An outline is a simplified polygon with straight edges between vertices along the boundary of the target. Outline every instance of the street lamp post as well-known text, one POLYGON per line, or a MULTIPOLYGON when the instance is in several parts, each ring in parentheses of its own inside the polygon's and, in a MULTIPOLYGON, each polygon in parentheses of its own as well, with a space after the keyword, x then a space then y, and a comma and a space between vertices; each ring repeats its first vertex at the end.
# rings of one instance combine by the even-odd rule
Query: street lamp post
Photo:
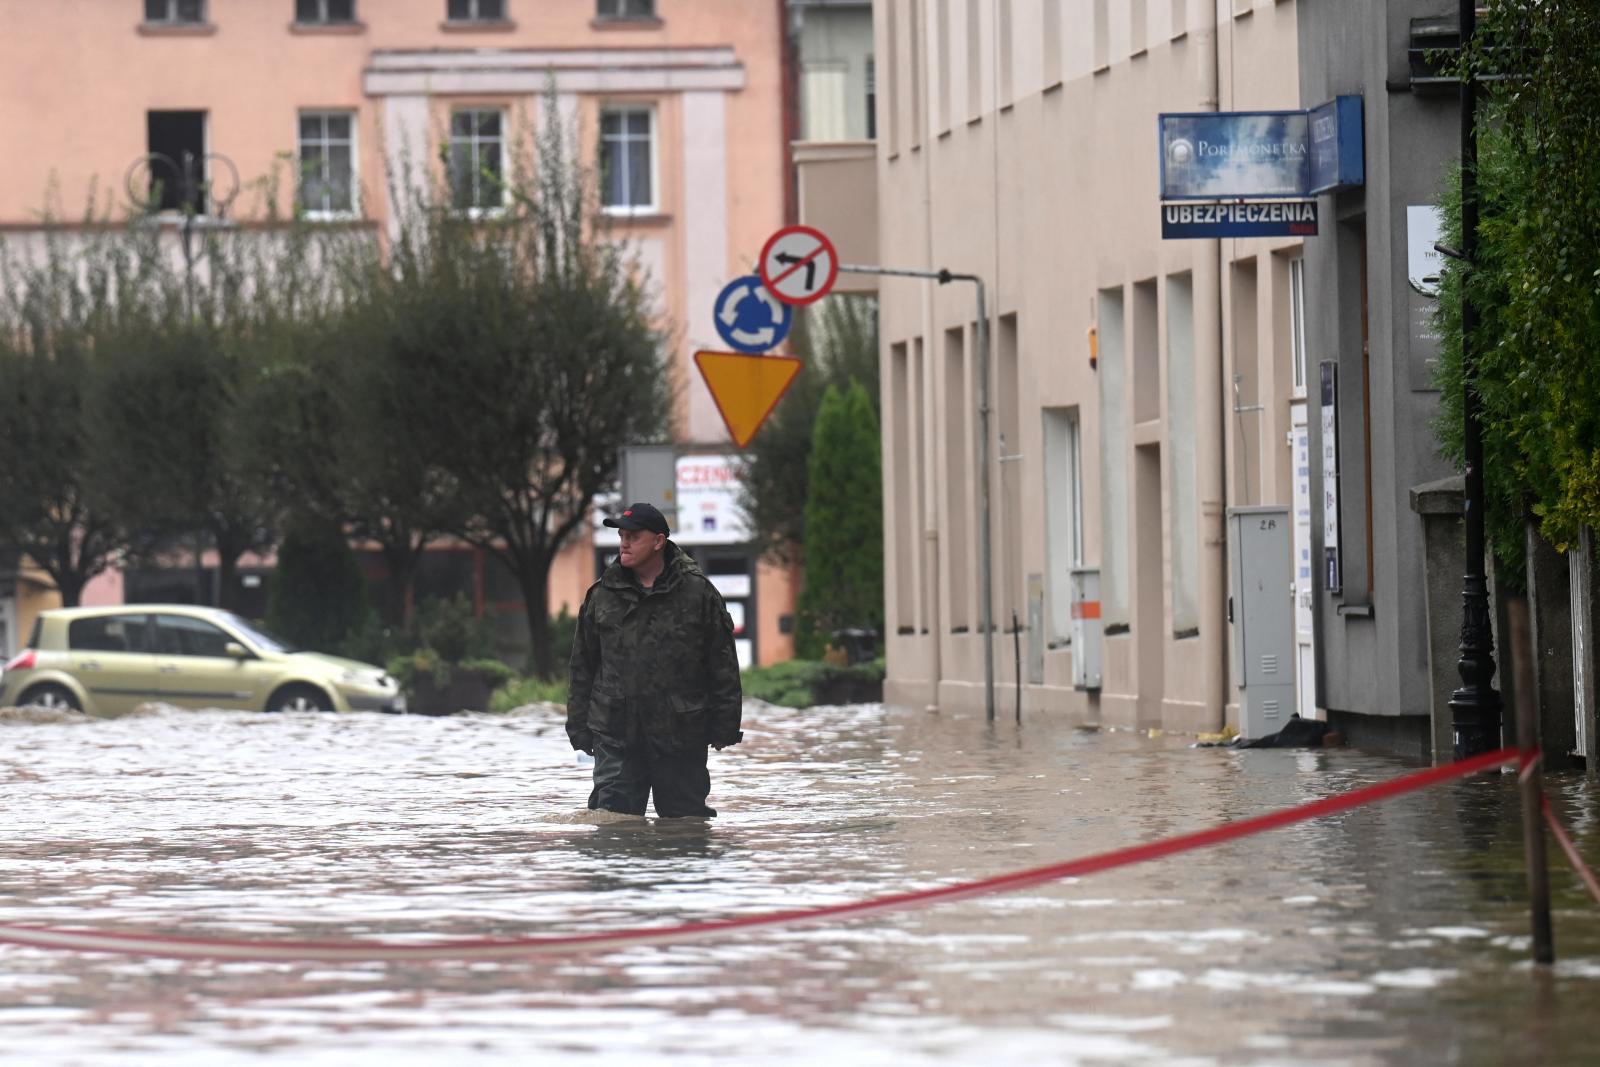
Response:
POLYGON ((228 157, 219 153, 196 154, 185 150, 178 161, 161 152, 150 152, 135 159, 125 177, 125 186, 131 202, 140 213, 148 218, 158 216, 162 209, 164 183, 170 180, 177 193, 178 208, 181 213, 180 246, 184 261, 186 311, 192 315, 194 308, 194 266, 203 253, 196 245, 197 232, 207 219, 225 226, 227 212, 238 193, 240 185, 237 168, 228 157))
MULTIPOLYGON (((1495 670, 1493 637, 1484 564, 1485 552, 1483 449, 1478 415, 1479 399, 1476 387, 1477 362, 1473 347, 1479 318, 1467 284, 1461 286, 1464 458, 1464 503, 1466 566, 1462 593, 1463 611, 1458 668, 1462 684, 1450 697, 1455 757, 1457 761, 1499 746, 1501 701, 1492 681, 1495 670)), ((1461 269, 1473 271, 1478 229, 1476 108, 1479 87, 1476 76, 1468 64, 1461 85, 1461 269)), ((1475 0, 1459 0, 1459 26, 1462 57, 1466 62, 1475 30, 1475 0)))
MULTIPOLYGON (((218 153, 195 154, 186 150, 178 161, 161 152, 148 153, 135 159, 125 176, 125 187, 132 204, 147 220, 157 217, 162 209, 165 175, 169 176, 177 195, 181 215, 180 248, 184 262, 184 313, 191 318, 195 315, 194 276, 196 262, 204 253, 196 244, 197 231, 208 219, 224 226, 227 211, 239 190, 238 170, 229 158, 218 153), (220 173, 224 184, 219 185, 212 177, 213 172, 220 173)), ((203 562, 204 533, 195 534, 195 592, 197 605, 212 599, 203 562)))

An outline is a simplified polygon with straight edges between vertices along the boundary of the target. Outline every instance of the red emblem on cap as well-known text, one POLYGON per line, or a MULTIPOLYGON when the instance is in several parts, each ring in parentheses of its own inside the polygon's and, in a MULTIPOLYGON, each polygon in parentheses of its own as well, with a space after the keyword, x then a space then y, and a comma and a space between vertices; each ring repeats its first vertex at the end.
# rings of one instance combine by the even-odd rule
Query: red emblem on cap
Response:
POLYGON ((627 510, 623 512, 624 517, 631 517, 633 511, 627 510))

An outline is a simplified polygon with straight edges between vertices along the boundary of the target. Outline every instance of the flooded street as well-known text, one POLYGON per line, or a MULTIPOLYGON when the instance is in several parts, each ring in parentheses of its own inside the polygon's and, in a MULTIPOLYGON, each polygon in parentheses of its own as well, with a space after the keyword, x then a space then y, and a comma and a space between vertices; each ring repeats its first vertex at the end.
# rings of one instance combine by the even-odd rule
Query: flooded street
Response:
MULTIPOLYGON (((698 942, 489 962, 318 964, 158 960, 0 945, 0 1015, 8 1061, 63 1065, 259 1063, 264 1053, 293 1064, 594 1063, 1136 1063, 1237 1064, 1592 1063, 1600 988, 1600 914, 1552 846, 1557 967, 1531 972, 1514 776, 1494 773, 1220 847, 1010 894, 814 927, 754 930, 698 942)), ((51 720, 0 712, 0 772, 7 812, 0 854, 0 920, 201 937, 394 941, 557 935, 708 920, 852 900, 975 879, 1191 831, 1397 777, 1414 766, 1353 751, 1190 750, 1187 739, 1073 730, 1037 716, 1022 726, 869 706, 796 711, 750 704, 744 745, 712 756, 714 823, 597 818, 581 808, 590 787, 554 715, 427 717, 156 712, 115 720, 51 720)), ((1551 778, 1552 801, 1591 864, 1600 863, 1600 796, 1579 778, 1551 778)))

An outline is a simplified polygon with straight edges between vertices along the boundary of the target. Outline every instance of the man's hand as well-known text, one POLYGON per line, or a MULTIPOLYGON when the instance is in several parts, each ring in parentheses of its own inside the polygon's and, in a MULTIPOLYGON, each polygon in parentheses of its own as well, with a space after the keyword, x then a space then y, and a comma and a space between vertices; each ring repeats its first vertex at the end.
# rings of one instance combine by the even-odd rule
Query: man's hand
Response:
POLYGON ((586 732, 579 737, 571 739, 572 747, 593 757, 594 754, 594 740, 592 734, 586 732))
POLYGON ((719 751, 724 748, 741 742, 743 737, 742 731, 736 730, 732 732, 714 735, 710 740, 710 744, 719 751))

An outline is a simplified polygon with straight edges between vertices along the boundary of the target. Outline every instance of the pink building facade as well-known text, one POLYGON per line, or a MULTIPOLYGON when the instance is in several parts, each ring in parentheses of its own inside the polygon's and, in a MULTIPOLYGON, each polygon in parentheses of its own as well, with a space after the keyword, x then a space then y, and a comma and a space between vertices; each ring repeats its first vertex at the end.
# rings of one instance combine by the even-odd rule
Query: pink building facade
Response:
MULTIPOLYGON (((552 87, 561 117, 577 128, 584 151, 608 153, 604 205, 653 282, 678 387, 674 436, 687 452, 729 454, 735 450, 691 358, 698 348, 720 348, 711 313, 721 286, 749 269, 767 236, 784 223, 786 178, 783 7, 780 0, 61 0, 46 4, 0 0, 7 31, 0 39, 0 127, 15 152, 0 176, 0 238, 17 247, 35 238, 45 209, 64 219, 81 218, 89 204, 119 215, 150 187, 141 162, 152 153, 202 160, 213 197, 203 210, 248 224, 267 213, 260 179, 303 171, 314 180, 278 187, 279 211, 298 205, 313 219, 391 229, 396 216, 387 177, 415 162, 461 157, 472 168, 516 168, 515 143, 531 138, 552 87)), ((750 579, 761 607, 748 626, 760 662, 787 658, 791 645, 778 623, 794 606, 789 576, 750 560, 750 579)), ((556 564, 551 609, 577 605, 595 572, 596 547, 586 534, 556 564)))

